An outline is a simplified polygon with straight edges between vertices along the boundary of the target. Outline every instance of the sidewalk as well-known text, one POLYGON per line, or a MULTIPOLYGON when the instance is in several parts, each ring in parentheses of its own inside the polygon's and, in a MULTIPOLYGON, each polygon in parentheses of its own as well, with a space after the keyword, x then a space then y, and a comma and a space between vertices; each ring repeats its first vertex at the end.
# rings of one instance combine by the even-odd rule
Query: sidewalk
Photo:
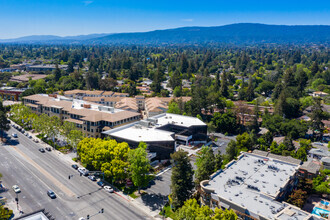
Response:
MULTIPOLYGON (((120 191, 116 191, 115 193, 123 198, 129 202, 129 204, 130 204, 139 209, 143 212, 149 216, 153 219, 157 220, 161 220, 165 219, 164 217, 159 215, 160 210, 157 209, 153 211, 147 206, 142 203, 142 201, 138 201, 142 198, 141 197, 134 199, 129 196, 124 194, 120 191)), ((171 220, 170 218, 166 218, 167 220, 171 220)))

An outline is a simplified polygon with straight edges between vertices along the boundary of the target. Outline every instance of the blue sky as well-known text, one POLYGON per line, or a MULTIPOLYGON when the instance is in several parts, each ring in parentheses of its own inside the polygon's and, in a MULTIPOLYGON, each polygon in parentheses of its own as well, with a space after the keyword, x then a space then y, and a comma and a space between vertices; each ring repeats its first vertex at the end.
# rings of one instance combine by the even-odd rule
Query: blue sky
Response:
POLYGON ((261 1, 253 0, 160 0, 83 0, 0 0, 0 39, 17 37, 31 35, 55 35, 64 36, 97 33, 113 33, 146 31, 187 26, 217 26, 227 24, 247 22, 254 23, 277 24, 317 24, 330 25, 330 0, 279 0, 275 1, 265 0, 261 1))

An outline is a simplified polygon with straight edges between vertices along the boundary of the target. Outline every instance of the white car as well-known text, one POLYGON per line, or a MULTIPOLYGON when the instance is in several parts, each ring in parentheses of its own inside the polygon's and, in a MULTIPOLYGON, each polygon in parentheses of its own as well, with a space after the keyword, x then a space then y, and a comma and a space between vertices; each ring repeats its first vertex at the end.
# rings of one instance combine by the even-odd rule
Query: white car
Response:
POLYGON ((20 193, 21 191, 18 185, 13 185, 12 187, 15 193, 20 193))
POLYGON ((81 167, 79 169, 78 167, 78 172, 79 172, 85 176, 88 176, 89 171, 85 168, 81 167))
POLYGON ((16 133, 14 133, 13 132, 12 137, 17 138, 18 137, 16 133))
POLYGON ((111 186, 107 186, 107 185, 103 187, 105 191, 110 192, 108 193, 113 193, 114 191, 112 187, 111 186))

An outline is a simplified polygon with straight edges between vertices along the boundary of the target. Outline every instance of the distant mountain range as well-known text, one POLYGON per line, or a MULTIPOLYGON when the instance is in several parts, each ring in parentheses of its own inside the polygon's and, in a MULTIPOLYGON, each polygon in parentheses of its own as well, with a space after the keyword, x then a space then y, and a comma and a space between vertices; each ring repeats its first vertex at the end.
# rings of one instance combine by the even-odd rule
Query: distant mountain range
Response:
POLYGON ((54 42, 61 43, 59 42, 68 43, 81 42, 86 40, 95 39, 106 36, 109 36, 109 34, 88 34, 90 35, 86 35, 70 36, 62 37, 54 35, 36 35, 26 36, 18 38, 8 39, 0 39, 0 43, 47 43, 54 42))
POLYGON ((273 25, 244 23, 235 24, 213 27, 187 27, 172 29, 150 31, 150 32, 129 33, 109 34, 97 34, 63 37, 47 35, 28 36, 14 39, 0 40, 0 43, 14 43, 65 44, 140 44, 144 45, 177 44, 201 44, 218 43, 241 44, 259 44, 268 43, 289 44, 294 43, 298 44, 313 43, 330 43, 330 25, 296 25, 292 26, 286 25, 273 25))

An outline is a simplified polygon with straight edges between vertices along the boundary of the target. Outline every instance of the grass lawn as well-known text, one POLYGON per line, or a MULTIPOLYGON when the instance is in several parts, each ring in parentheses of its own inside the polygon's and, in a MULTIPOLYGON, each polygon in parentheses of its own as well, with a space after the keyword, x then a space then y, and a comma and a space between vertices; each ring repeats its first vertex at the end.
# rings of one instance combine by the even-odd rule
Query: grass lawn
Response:
POLYGON ((134 199, 138 198, 140 196, 138 196, 134 193, 137 191, 131 193, 128 195, 134 199))
MULTIPOLYGON (((164 207, 165 213, 165 217, 167 218, 168 217, 172 219, 174 219, 174 213, 170 206, 171 205, 167 205, 164 207)), ((161 211, 159 214, 162 215, 163 215, 161 211)))

